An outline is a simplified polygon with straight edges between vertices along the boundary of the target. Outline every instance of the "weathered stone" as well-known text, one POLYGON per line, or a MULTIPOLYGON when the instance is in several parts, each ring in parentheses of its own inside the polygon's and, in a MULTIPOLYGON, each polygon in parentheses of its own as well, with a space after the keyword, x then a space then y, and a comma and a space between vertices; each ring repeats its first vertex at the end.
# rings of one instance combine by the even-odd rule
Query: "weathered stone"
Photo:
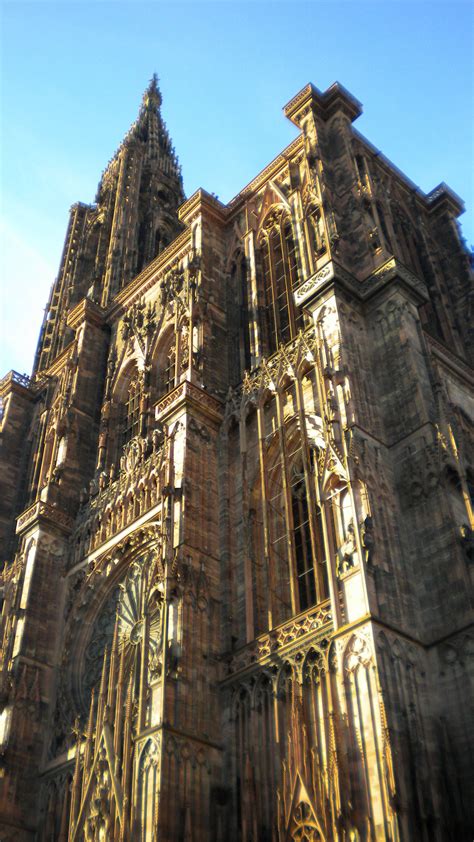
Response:
POLYGON ((0 696, 0 838, 4 840, 124 840, 282 842, 337 840, 470 840, 473 822, 472 607, 472 373, 468 366, 468 258, 455 221, 463 205, 444 184, 425 197, 351 127, 361 105, 338 83, 322 93, 309 84, 286 106, 285 113, 301 130, 300 136, 226 206, 201 189, 184 202, 180 171, 160 114, 161 96, 154 78, 146 92, 137 120, 102 177, 95 205, 73 206, 63 257, 40 338, 33 376, 29 380, 12 373, 0 382, 3 405, 0 525, 3 548, 0 696))

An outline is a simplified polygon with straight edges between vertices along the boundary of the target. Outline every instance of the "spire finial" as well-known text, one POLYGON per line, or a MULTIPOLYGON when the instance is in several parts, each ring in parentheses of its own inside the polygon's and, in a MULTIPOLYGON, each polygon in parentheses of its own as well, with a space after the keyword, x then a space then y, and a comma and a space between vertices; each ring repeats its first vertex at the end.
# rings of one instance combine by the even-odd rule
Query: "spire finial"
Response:
POLYGON ((159 80, 157 74, 154 73, 144 94, 143 99, 143 103, 146 108, 160 108, 162 101, 161 93, 159 87, 159 80))

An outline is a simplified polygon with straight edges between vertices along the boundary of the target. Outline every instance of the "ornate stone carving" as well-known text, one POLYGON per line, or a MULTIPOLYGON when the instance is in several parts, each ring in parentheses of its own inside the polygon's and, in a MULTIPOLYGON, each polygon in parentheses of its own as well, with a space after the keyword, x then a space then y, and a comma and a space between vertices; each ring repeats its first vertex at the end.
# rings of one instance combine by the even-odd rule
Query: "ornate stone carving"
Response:
POLYGON ((245 647, 231 658, 228 663, 228 673, 233 675, 254 665, 256 666, 273 663, 274 658, 280 658, 283 652, 301 650, 303 642, 309 646, 315 632, 318 639, 323 638, 331 627, 332 617, 329 605, 321 605, 310 610, 300 619, 291 621, 273 630, 270 634, 261 636, 252 644, 245 647))
POLYGON ((337 551, 337 572, 339 576, 341 576, 351 570, 355 566, 356 562, 357 545, 356 543, 355 530, 353 520, 348 524, 346 538, 337 551))
POLYGON ((366 637, 358 634, 352 636, 345 651, 344 665, 347 672, 353 672, 359 666, 367 667, 372 659, 372 653, 366 637))
POLYGON ((334 265, 330 262, 294 291, 295 302, 299 307, 310 298, 315 295, 325 283, 331 280, 335 277, 334 265))

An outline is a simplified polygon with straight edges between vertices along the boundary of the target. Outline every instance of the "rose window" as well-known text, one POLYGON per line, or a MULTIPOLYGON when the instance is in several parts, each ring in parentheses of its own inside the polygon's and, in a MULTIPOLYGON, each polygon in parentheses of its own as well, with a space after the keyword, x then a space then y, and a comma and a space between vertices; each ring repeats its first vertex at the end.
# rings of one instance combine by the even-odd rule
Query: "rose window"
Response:
POLYGON ((161 668, 162 635, 161 628, 161 584, 156 574, 156 566, 151 553, 131 563, 125 578, 115 587, 95 620, 90 638, 85 650, 81 684, 81 698, 83 713, 87 714, 93 686, 98 687, 101 677, 105 648, 110 652, 116 623, 121 647, 125 646, 125 668, 127 673, 139 671, 141 650, 146 632, 147 659, 150 678, 155 678, 160 674, 161 668))

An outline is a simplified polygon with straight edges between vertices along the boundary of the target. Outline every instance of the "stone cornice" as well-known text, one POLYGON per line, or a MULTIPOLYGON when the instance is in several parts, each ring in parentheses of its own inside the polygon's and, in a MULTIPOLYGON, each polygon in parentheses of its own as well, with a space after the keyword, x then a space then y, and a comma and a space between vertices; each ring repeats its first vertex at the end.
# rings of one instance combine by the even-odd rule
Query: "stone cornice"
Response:
POLYGON ((297 306, 305 304, 315 296, 320 294, 322 290, 326 288, 327 284, 334 280, 335 276, 334 262, 330 261, 324 266, 310 277, 294 291, 294 299, 297 306))
POLYGON ((42 370, 32 377, 32 388, 38 391, 43 387, 46 379, 50 377, 56 377, 62 370, 66 361, 67 361, 73 352, 75 347, 75 340, 72 340, 56 358, 47 369, 42 370))
POLYGON ((244 201, 253 193, 257 192, 265 182, 276 175, 288 162, 292 157, 304 147, 304 140, 302 135, 300 134, 247 185, 229 202, 227 207, 233 212, 237 210, 244 201))
POLYGON ((183 223, 188 224, 191 222, 192 218, 200 214, 210 216, 216 221, 220 223, 225 223, 228 210, 226 206, 215 197, 202 188, 199 188, 190 198, 179 207, 178 212, 178 217, 183 223))
POLYGON ((407 288, 419 304, 429 299, 424 282, 402 264, 395 257, 391 257, 362 281, 358 279, 334 261, 330 261, 298 287, 294 292, 294 298, 297 305, 306 307, 323 293, 332 283, 337 282, 362 301, 372 298, 386 286, 398 282, 407 288))
POLYGON ((32 526, 35 522, 51 524, 67 534, 71 534, 74 523, 74 519, 59 509, 43 501, 37 501, 29 508, 19 516, 17 520, 16 533, 20 534, 32 526))
POLYGON ((11 392, 15 392, 25 398, 32 400, 34 397, 30 390, 30 380, 27 375, 22 375, 11 369, 0 381, 0 397, 3 398, 11 392))
POLYGON ((465 206, 463 201, 445 182, 441 182, 438 186, 425 195, 425 201, 429 208, 430 212, 434 213, 441 209, 446 210, 451 213, 456 217, 460 216, 465 211, 465 206))
POLYGON ((388 284, 391 284, 396 281, 401 282, 414 296, 418 305, 429 300, 429 295, 424 281, 422 280, 399 261, 395 257, 391 257, 383 264, 371 273, 361 284, 361 293, 363 298, 367 299, 372 297, 388 284))
POLYGON ((165 422, 169 421, 170 416, 175 414, 179 410, 189 404, 214 422, 220 423, 223 417, 223 403, 217 398, 209 394, 205 390, 194 385, 188 381, 184 381, 158 402, 155 406, 156 419, 161 422, 165 422))
POLYGON ((425 331, 424 334, 431 351, 438 360, 462 379, 474 385, 474 372, 468 363, 458 357, 449 349, 425 331))
POLYGON ((337 111, 342 111, 353 122, 362 112, 362 104, 343 86, 336 81, 323 93, 311 83, 305 86, 283 109, 285 116, 300 128, 304 117, 313 108, 325 121, 337 111))
POLYGON ((384 168, 391 177, 395 176, 402 187, 409 191, 412 197, 423 210, 433 214, 442 208, 447 209, 456 217, 464 213, 465 207, 463 200, 443 181, 427 194, 404 173, 383 153, 357 129, 352 127, 353 137, 365 147, 365 151, 377 159, 378 164, 384 168))
POLYGON ((130 306, 156 283, 166 266, 182 258, 190 248, 192 236, 190 229, 186 229, 153 261, 122 290, 115 298, 107 312, 107 321, 113 321, 125 308, 130 306))
POLYGON ((316 298, 319 299, 323 292, 324 292, 337 281, 353 295, 362 298, 362 285, 360 281, 336 262, 333 260, 327 262, 324 266, 311 276, 294 291, 294 295, 295 303, 299 306, 306 306, 316 298))
POLYGON ((67 317, 67 325, 71 328, 75 330, 85 322, 102 327, 105 322, 105 310, 95 302, 87 298, 83 298, 77 305, 68 312, 67 317))

